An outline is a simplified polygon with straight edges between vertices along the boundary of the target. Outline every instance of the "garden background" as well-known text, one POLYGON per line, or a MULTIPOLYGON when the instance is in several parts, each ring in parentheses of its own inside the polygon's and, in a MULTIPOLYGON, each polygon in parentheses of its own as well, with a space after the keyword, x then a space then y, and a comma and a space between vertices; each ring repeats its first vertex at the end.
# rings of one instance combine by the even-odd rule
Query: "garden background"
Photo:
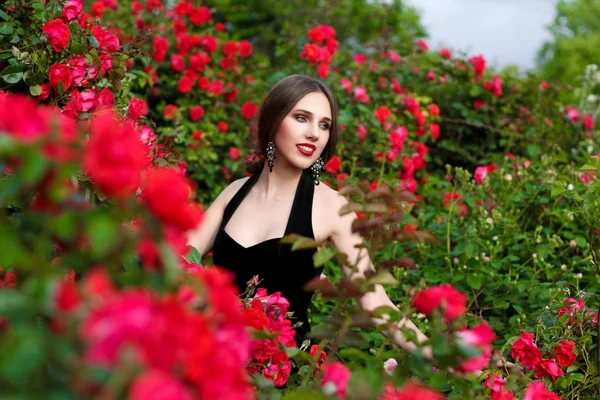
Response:
MULTIPOLYGON (((513 68, 491 70, 484 55, 430 49, 417 11, 399 0, 383 3, 359 0, 315 1, 148 1, 6 0, 0 8, 0 200, 0 390, 5 398, 300 399, 489 398, 493 399, 592 398, 600 394, 598 314, 600 208, 598 204, 600 153, 597 142, 600 86, 598 0, 559 1, 550 41, 540 49, 540 69, 527 75, 513 68), (315 347, 294 350, 284 301, 258 290, 239 307, 228 276, 210 268, 211 255, 202 259, 186 246, 185 233, 201 223, 203 211, 232 180, 243 177, 261 101, 275 82, 294 72, 319 77, 334 91, 340 105, 338 154, 326 165, 322 181, 345 194, 351 203, 343 212, 356 212, 355 230, 364 236, 377 272, 359 283, 344 280, 339 267, 349 262, 331 246, 317 253, 314 264, 325 266, 326 279, 312 283, 319 291, 311 307, 315 347), (383 284, 394 303, 430 337, 434 360, 401 351, 357 309, 356 298, 375 284, 383 284), (497 366, 504 358, 519 366, 505 370, 497 366)), ((293 237, 298 248, 317 244, 293 237)), ((401 314, 379 309, 395 318, 401 314)))

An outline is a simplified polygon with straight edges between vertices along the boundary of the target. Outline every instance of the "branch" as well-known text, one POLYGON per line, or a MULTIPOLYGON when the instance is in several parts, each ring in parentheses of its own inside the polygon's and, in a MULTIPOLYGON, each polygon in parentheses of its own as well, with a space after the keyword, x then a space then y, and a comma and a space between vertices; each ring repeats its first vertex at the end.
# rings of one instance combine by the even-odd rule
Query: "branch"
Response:
POLYGON ((498 133, 502 133, 502 129, 496 128, 489 125, 476 123, 468 121, 469 120, 460 119, 456 119, 452 118, 442 117, 442 121, 456 124, 470 126, 478 128, 482 128, 490 131, 498 133))

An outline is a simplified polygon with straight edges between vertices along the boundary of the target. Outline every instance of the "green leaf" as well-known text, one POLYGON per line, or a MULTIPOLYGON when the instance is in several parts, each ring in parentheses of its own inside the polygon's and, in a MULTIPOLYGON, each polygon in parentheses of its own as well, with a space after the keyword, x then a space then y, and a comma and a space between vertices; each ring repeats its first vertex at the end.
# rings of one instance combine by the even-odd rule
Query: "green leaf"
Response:
POLYGON ((478 274, 471 274, 467 276, 467 282, 470 286, 472 288, 476 290, 480 289, 483 283, 484 279, 484 277, 478 274))
POLYGON ((202 257, 196 248, 192 246, 188 246, 188 252, 186 256, 186 259, 190 262, 194 264, 198 264, 200 265, 202 261, 202 257))
POLYGON ((598 169, 597 166, 590 164, 584 164, 580 169, 580 171, 588 171, 592 170, 594 171, 598 169))
POLYGON ((23 182, 28 184, 36 182, 40 180, 46 169, 48 162, 43 156, 40 152, 30 152, 24 159, 24 163, 21 169, 22 176, 23 182))
POLYGON ((469 93, 470 96, 473 97, 478 97, 481 93, 481 89, 479 86, 473 85, 470 90, 469 93))
POLYGON ((89 42, 91 46, 95 48, 99 48, 100 45, 97 39, 93 36, 93 35, 89 37, 89 42))
POLYGON ((87 234, 90 239, 93 254, 98 255, 102 255, 113 246, 118 238, 118 226, 108 215, 96 214, 88 222, 86 229, 87 234))
POLYGON ((530 157, 536 157, 540 155, 542 150, 541 149, 538 145, 534 144, 529 144, 527 147, 527 152, 530 157))
POLYGON ((569 374, 573 372, 578 370, 580 367, 581 366, 577 363, 574 364, 568 367, 566 372, 569 374))
POLYGON ((514 304, 511 304, 514 310, 515 310, 520 314, 524 313, 523 312, 523 308, 520 305, 516 304, 512 303, 514 304))
POLYGON ((11 65, 4 69, 0 74, 0 75, 6 82, 10 84, 14 84, 18 82, 23 78, 23 74, 24 66, 23 64, 18 64, 16 65, 11 65))
POLYGON ((287 392, 283 399, 284 400, 327 400, 329 399, 325 394, 320 391, 316 390, 300 390, 296 392, 287 392))
POLYGON ((583 381, 584 379, 584 375, 580 373, 573 373, 569 375, 569 378, 574 381, 583 381))
POLYGON ((38 329, 32 329, 32 326, 16 326, 11 329, 10 334, 5 336, 0 345, 3 349, 0 361, 0 376, 13 384, 20 386, 24 386, 28 384, 29 377, 37 371, 41 372, 45 358, 45 349, 49 345, 44 342, 43 331, 38 329))
POLYGON ((33 85, 35 86, 30 86, 29 90, 31 95, 34 96, 40 96, 42 93, 42 87, 39 85, 33 85))
POLYGON ((22 314, 24 309, 28 307, 28 298, 21 292, 16 290, 10 289, 4 289, 0 291, 0 316, 7 317, 18 317, 22 314))
POLYGON ((9 265, 17 265, 22 263, 27 254, 19 239, 13 227, 5 223, 0 223, 0 265, 8 266, 9 265))
POLYGON ((323 265, 330 260, 335 256, 336 252, 334 249, 330 248, 326 248, 315 253, 313 258, 314 260, 314 266, 317 267, 323 265))
POLYGON ((8 35, 12 34, 14 30, 11 24, 7 22, 3 22, 1 23, 0 24, 0 34, 4 35, 8 35))
POLYGON ((477 250, 476 244, 472 242, 470 242, 466 245, 465 249, 465 253, 469 259, 475 257, 477 250))
POLYGON ((587 242, 585 238, 581 236, 576 236, 575 239, 575 241, 579 247, 585 247, 587 244, 587 242))
POLYGON ((10 18, 4 11, 0 10, 0 18, 5 19, 3 20, 8 21, 10 18))
POLYGON ((380 284, 384 286, 395 286, 399 283, 398 282, 394 276, 387 270, 381 270, 374 276, 367 281, 368 284, 380 284))
POLYGON ((288 347, 284 346, 284 349, 288 357, 293 357, 297 355, 300 351, 300 349, 296 347, 288 347))

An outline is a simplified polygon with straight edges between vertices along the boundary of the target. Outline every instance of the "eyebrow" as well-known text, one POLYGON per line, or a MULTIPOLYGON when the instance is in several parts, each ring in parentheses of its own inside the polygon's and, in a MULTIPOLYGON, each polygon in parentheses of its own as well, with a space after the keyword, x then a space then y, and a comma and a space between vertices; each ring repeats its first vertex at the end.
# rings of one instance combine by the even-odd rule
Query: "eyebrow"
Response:
MULTIPOLYGON (((298 109, 294 111, 298 111, 303 112, 310 115, 313 115, 313 113, 307 110, 301 109, 298 109)), ((326 120, 330 122, 332 121, 331 118, 327 117, 323 117, 323 120, 326 120)))

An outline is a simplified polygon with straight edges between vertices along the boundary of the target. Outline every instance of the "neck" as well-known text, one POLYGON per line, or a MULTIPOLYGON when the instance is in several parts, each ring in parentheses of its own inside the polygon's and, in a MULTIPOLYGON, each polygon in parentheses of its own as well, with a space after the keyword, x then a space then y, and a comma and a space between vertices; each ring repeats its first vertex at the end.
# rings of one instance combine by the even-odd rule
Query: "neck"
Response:
POLYGON ((280 163, 274 167, 272 172, 269 171, 268 161, 265 161, 264 168, 256 184, 260 191, 263 198, 267 200, 280 200, 294 195, 298 184, 304 170, 290 166, 285 166, 280 163))

